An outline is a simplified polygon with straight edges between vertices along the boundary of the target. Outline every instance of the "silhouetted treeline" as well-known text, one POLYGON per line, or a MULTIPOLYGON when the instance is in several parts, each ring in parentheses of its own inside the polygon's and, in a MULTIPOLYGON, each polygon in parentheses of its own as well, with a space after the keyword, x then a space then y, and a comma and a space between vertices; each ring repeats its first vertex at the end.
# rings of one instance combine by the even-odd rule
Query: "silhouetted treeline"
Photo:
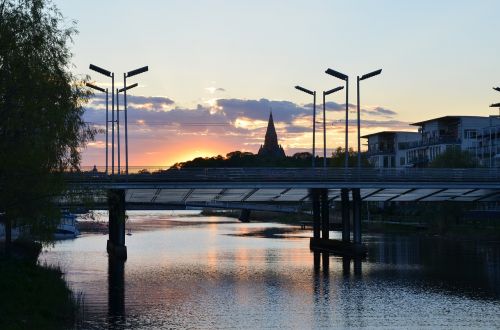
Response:
MULTIPOLYGON (((312 154, 308 152, 300 152, 290 156, 276 158, 262 157, 256 154, 250 152, 234 151, 229 153, 224 157, 220 155, 212 157, 200 157, 184 162, 174 164, 171 168, 204 168, 227 167, 311 167, 312 161, 312 154)), ((344 167, 345 150, 339 147, 333 152, 331 157, 326 160, 329 167, 344 167)), ((349 148, 349 163, 352 168, 357 165, 357 153, 349 148)), ((320 168, 323 164, 323 157, 316 156, 316 166, 320 168)), ((362 166, 369 166, 366 156, 362 153, 362 166)))

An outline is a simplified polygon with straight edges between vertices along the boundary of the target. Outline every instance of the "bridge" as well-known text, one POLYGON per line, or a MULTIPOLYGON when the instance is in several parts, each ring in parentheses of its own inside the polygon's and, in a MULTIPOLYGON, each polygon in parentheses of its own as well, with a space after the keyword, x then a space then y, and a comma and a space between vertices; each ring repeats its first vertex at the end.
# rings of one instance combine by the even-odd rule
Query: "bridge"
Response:
POLYGON ((271 205, 289 210, 294 205, 307 204, 313 211, 313 236, 310 246, 319 249, 338 249, 351 253, 363 253, 361 242, 361 202, 366 201, 399 202, 435 202, 439 201, 462 202, 500 202, 500 169, 489 168, 465 169, 426 169, 405 168, 401 169, 349 168, 190 168, 186 169, 148 169, 129 175, 108 175, 94 171, 87 171, 67 174, 66 179, 71 189, 92 192, 96 204, 107 204, 110 212, 110 237, 107 250, 125 250, 123 221, 126 208, 170 209, 187 205, 213 207, 251 209, 265 209, 271 205), (331 202, 342 202, 342 244, 329 240, 329 207, 331 202), (352 207, 353 242, 350 241, 351 231, 350 211, 352 207))

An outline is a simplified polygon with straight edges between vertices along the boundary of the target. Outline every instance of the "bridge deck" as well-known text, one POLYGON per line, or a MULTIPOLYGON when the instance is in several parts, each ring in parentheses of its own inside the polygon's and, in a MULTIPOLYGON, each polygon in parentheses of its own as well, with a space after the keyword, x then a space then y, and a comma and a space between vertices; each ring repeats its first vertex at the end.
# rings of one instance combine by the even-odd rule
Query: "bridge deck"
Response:
POLYGON ((340 188, 361 188, 361 198, 366 201, 455 201, 459 202, 472 201, 500 201, 500 169, 381 169, 365 168, 361 169, 323 168, 312 169, 300 168, 204 168, 196 169, 169 170, 136 174, 110 176, 95 172, 69 173, 67 179, 72 186, 87 189, 127 189, 126 201, 132 203, 169 204, 258 203, 295 203, 309 200, 309 188, 328 188, 330 201, 340 201, 340 188))

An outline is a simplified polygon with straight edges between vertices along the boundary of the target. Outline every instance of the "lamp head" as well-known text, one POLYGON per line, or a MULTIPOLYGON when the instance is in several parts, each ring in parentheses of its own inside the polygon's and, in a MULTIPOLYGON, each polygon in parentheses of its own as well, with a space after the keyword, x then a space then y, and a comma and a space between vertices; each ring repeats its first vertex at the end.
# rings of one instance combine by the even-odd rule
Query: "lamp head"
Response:
POLYGON ((138 83, 134 83, 134 84, 128 86, 124 88, 119 89, 118 92, 121 93, 121 92, 126 91, 130 89, 134 88, 138 86, 138 83))
POLYGON ((382 69, 380 69, 375 71, 374 71, 364 75, 360 78, 360 80, 364 80, 380 74, 382 71, 382 69))
POLYGON ((311 95, 313 95, 316 93, 312 91, 307 89, 300 86, 295 86, 296 89, 311 95))
POLYGON ((333 76, 345 81, 349 80, 348 79, 348 76, 344 74, 329 68, 324 72, 326 73, 333 76))
POLYGON ((139 68, 128 72, 126 75, 127 77, 131 77, 135 75, 142 74, 140 73, 147 72, 148 70, 148 66, 144 66, 144 67, 139 68))
POLYGON ((92 64, 90 64, 89 67, 89 69, 97 72, 109 77, 112 77, 112 73, 109 71, 92 64))
POLYGON ((92 84, 87 82, 86 85, 86 86, 91 88, 102 92, 106 92, 106 90, 105 89, 92 84))
POLYGON ((344 86, 341 86, 337 87, 327 91, 324 91, 323 93, 325 96, 336 92, 341 90, 345 87, 344 86))

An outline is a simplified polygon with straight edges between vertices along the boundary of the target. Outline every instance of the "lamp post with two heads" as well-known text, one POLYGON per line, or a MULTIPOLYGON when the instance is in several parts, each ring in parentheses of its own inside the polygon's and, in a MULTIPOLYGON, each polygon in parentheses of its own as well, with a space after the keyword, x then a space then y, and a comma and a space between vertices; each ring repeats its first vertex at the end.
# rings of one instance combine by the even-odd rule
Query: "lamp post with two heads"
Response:
MULTIPOLYGON (((494 103, 496 104, 491 104, 490 107, 498 107, 499 109, 499 118, 500 116, 500 103, 494 103)), ((500 87, 493 87, 493 89, 500 92, 500 87)))
POLYGON ((361 166, 361 145, 360 138, 361 140, 360 129, 360 81, 373 77, 380 74, 382 71, 382 69, 380 69, 369 73, 362 76, 357 76, 357 131, 358 135, 357 146, 357 167, 360 168, 361 166))
POLYGON ((133 76, 143 73, 148 71, 148 66, 145 66, 128 72, 123 74, 124 83, 124 87, 119 90, 124 92, 124 98, 125 132, 125 157, 126 171, 126 175, 128 175, 128 126, 127 105, 127 90, 133 88, 137 86, 137 84, 132 84, 134 85, 128 86, 126 84, 126 79, 133 76))
POLYGON ((345 87, 341 86, 340 86, 333 89, 326 91, 323 92, 323 148, 324 158, 323 165, 326 169, 327 166, 326 147, 326 103, 325 98, 326 96, 341 90, 345 87))
MULTIPOLYGON (((112 126, 112 174, 114 174, 114 122, 115 124, 114 115, 114 73, 102 68, 92 64, 90 64, 89 69, 99 73, 112 79, 112 88, 111 86, 112 94, 112 122, 111 120, 112 126)), ((106 174, 110 174, 108 172, 108 139, 109 131, 108 127, 109 123, 108 98, 107 88, 106 90, 106 174)))
POLYGON ((86 82, 86 86, 98 91, 105 93, 106 107, 106 141, 105 139, 106 147, 105 167, 105 173, 108 174, 108 120, 109 122, 108 115, 108 97, 109 95, 107 87, 106 89, 97 86, 91 83, 86 82))
POLYGON ((316 120, 316 91, 312 91, 307 89, 300 86, 295 86, 296 89, 311 95, 313 95, 313 123, 312 152, 312 166, 314 169, 315 165, 315 136, 316 126, 315 128, 316 120))
POLYGON ((329 68, 324 72, 335 77, 341 80, 345 81, 346 93, 345 114, 345 168, 348 168, 348 156, 349 158, 348 151, 348 110, 349 104, 348 102, 349 78, 348 76, 344 74, 329 68))

